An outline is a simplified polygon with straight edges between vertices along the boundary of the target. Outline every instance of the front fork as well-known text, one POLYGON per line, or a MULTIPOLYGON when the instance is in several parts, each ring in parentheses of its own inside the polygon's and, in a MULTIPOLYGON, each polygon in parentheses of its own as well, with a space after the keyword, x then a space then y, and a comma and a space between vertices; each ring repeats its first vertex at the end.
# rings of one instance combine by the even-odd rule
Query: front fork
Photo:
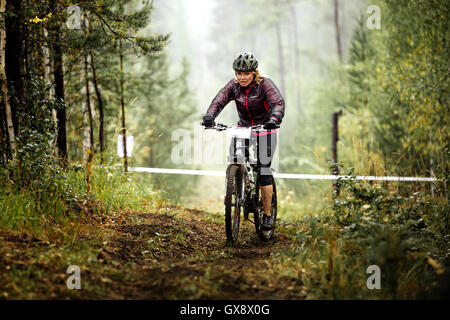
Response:
POLYGON ((248 188, 253 188, 252 187, 251 181, 248 180, 252 178, 253 172, 251 171, 247 171, 247 167, 244 167, 243 172, 244 172, 244 176, 242 182, 242 192, 241 196, 242 206, 244 209, 244 219, 249 221, 248 217, 250 212, 252 198, 251 195, 251 189, 249 191, 248 188))
POLYGON ((244 206, 245 202, 245 190, 246 192, 245 188, 246 178, 245 176, 242 180, 241 195, 240 199, 239 199, 241 207, 242 206, 244 206))
MULTIPOLYGON (((238 199, 236 199, 236 201, 235 205, 244 206, 245 204, 245 189, 246 185, 247 173, 245 168, 246 167, 242 168, 243 176, 242 178, 241 193, 238 199)), ((227 186, 225 183, 225 187, 224 194, 226 194, 226 190, 227 186)), ((225 203, 225 196, 224 198, 224 205, 225 203)))

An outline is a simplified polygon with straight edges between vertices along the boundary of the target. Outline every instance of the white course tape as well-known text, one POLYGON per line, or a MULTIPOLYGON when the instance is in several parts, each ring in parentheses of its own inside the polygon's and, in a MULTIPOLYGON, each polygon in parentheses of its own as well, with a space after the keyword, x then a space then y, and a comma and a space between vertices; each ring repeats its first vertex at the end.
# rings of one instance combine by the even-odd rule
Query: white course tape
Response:
POLYGON ((221 171, 216 171, 198 170, 178 169, 156 168, 135 167, 133 168, 129 168, 129 171, 141 172, 156 173, 176 174, 195 175, 220 176, 225 176, 225 172, 221 171))
MULTIPOLYGON (((190 170, 188 169, 178 169, 156 168, 135 167, 133 168, 129 168, 129 171, 139 172, 158 173, 175 174, 196 175, 219 176, 225 176, 225 171, 190 170)), ((274 178, 285 179, 296 179, 319 180, 336 180, 339 178, 346 179, 350 179, 353 177, 349 176, 324 175, 302 174, 294 174, 274 173, 274 178)), ((433 177, 408 177, 386 176, 376 177, 378 176, 356 176, 355 179, 357 180, 376 181, 417 181, 430 182, 437 181, 437 179, 433 177)))

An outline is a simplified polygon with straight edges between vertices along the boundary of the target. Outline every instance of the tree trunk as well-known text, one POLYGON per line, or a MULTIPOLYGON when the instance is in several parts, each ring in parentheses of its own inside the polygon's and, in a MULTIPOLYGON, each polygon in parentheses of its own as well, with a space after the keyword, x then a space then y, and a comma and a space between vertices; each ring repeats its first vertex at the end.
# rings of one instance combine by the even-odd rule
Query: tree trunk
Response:
POLYGON ((89 145, 87 163, 87 193, 88 195, 90 192, 90 181, 92 165, 93 161, 94 149, 94 142, 93 121, 92 110, 90 96, 89 76, 88 69, 88 56, 86 53, 84 56, 84 74, 85 78, 86 96, 86 102, 88 114, 89 136, 89 145))
POLYGON ((24 114, 26 109, 25 104, 24 69, 24 36, 23 32, 24 18, 24 12, 22 0, 10 0, 8 3, 8 8, 15 14, 5 17, 6 38, 12 40, 5 43, 5 63, 6 75, 9 87, 14 93, 15 101, 9 101, 14 128, 15 136, 19 134, 20 131, 21 115, 24 114))
POLYGON ((155 163, 154 162, 153 145, 150 146, 149 155, 149 165, 150 167, 154 167, 155 163))
POLYGON ((88 61, 88 56, 89 55, 85 54, 84 59, 85 78, 86 94, 86 101, 88 113, 88 117, 89 133, 90 131, 89 138, 89 157, 93 156, 94 150, 94 142, 93 125, 93 121, 92 108, 90 96, 89 74, 88 69, 89 62, 88 61))
POLYGON ((98 81, 96 71, 94 56, 93 52, 91 51, 90 53, 91 63, 93 75, 93 81, 98 103, 99 113, 99 139, 100 149, 101 163, 105 162, 104 161, 103 157, 105 148, 104 141, 105 141, 104 136, 104 111, 103 102, 100 91, 98 87, 98 81))
MULTIPOLYGON (((83 124, 82 133, 82 149, 83 153, 82 162, 84 163, 88 163, 88 159, 90 147, 90 135, 89 128, 88 109, 86 99, 84 99, 83 98, 81 107, 82 117, 82 126, 83 124)), ((83 86, 80 91, 80 93, 82 97, 86 97, 86 85, 83 85, 83 86)), ((84 80, 85 76, 84 67, 82 68, 81 77, 81 81, 86 81, 84 80)))
MULTIPOLYGON (((47 29, 43 26, 43 33, 45 41, 45 44, 42 49, 43 54, 44 58, 44 64, 43 68, 44 72, 44 77, 47 83, 52 83, 51 74, 51 65, 48 35, 47 29)), ((57 140, 57 110, 52 108, 52 119, 54 128, 54 138, 51 143, 53 147, 51 151, 56 157, 58 149, 57 140)), ((54 95, 53 85, 52 88, 49 92, 46 92, 46 99, 51 99, 54 95)))
MULTIPOLYGON (((55 98, 59 100, 63 103, 65 102, 64 72, 63 67, 63 56, 62 49, 59 43, 60 43, 59 26, 56 31, 56 35, 55 42, 53 47, 54 53, 54 61, 53 65, 54 69, 55 93, 55 98)), ((57 142, 58 154, 61 162, 64 167, 66 167, 68 162, 67 146, 66 123, 66 112, 65 108, 57 110, 56 114, 57 122, 57 142)))
POLYGON ((339 17, 339 7, 338 0, 334 0, 334 11, 335 31, 336 37, 337 51, 340 64, 343 60, 342 55, 341 38, 340 36, 339 17))
MULTIPOLYGON (((4 23, 3 21, 0 30, 0 51, 1 55, 0 62, 0 72, 2 84, 2 92, 7 126, 10 146, 12 153, 12 158, 14 162, 17 157, 17 148, 15 138, 15 131, 12 113, 11 106, 8 95, 8 86, 5 66, 6 40, 6 33, 4 23)), ((0 13, 4 16, 5 12, 6 0, 1 0, 0 5, 0 13)))
POLYGON ((2 156, 1 161, 1 165, 6 165, 9 153, 7 134, 6 115, 4 109, 5 111, 4 105, 2 100, 2 104, 0 106, 0 151, 2 156))
POLYGON ((284 62, 284 58, 282 44, 282 40, 280 27, 280 23, 278 22, 277 21, 276 27, 276 31, 278 50, 279 69, 280 75, 280 85, 282 94, 285 95, 285 84, 284 80, 285 76, 284 62))
POLYGON ((124 82, 123 75, 123 61, 122 46, 122 42, 123 41, 119 40, 120 48, 120 87, 121 99, 122 121, 123 141, 124 161, 125 173, 129 172, 128 171, 127 147, 126 140, 126 126, 125 117, 124 96, 124 91, 123 86, 124 82))

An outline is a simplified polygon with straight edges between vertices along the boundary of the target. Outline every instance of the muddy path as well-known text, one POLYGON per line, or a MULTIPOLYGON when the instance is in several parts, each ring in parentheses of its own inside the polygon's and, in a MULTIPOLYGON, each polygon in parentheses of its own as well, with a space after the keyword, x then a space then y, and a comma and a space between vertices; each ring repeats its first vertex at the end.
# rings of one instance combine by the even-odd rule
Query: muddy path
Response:
POLYGON ((270 260, 274 253, 288 249, 290 242, 281 231, 277 232, 272 240, 263 243, 256 235, 253 224, 248 221, 242 223, 238 242, 230 246, 226 244, 224 225, 219 216, 212 217, 205 211, 184 209, 175 214, 170 211, 162 214, 129 213, 120 226, 114 221, 105 224, 105 228, 114 230, 113 236, 106 242, 98 257, 101 263, 108 265, 128 266, 122 277, 109 280, 104 276, 100 279, 108 288, 105 293, 95 297, 102 299, 264 299, 298 299, 300 291, 286 290, 286 286, 292 286, 291 280, 287 283, 273 277, 274 271, 270 269, 270 260))
POLYGON ((168 206, 154 212, 131 212, 125 211, 110 215, 94 214, 90 213, 76 223, 71 222, 75 231, 65 231, 62 239, 21 232, 0 231, 0 298, 13 299, 302 299, 305 295, 305 289, 297 276, 284 275, 273 261, 276 255, 289 249, 293 239, 286 234, 286 225, 278 225, 274 238, 263 243, 255 233, 254 225, 248 221, 242 221, 238 242, 230 246, 226 244, 223 216, 202 211, 168 206), (79 266, 81 271, 81 290, 69 290, 66 284, 69 276, 66 271, 69 265, 79 266))

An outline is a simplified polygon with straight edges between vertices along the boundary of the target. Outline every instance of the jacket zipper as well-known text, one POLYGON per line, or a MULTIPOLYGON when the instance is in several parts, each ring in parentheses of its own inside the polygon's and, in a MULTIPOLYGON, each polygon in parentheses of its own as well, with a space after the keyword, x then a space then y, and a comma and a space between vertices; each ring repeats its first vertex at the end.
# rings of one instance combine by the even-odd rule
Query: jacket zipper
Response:
POLYGON ((250 87, 248 91, 246 93, 246 108, 250 118, 252 122, 251 121, 251 126, 253 126, 253 120, 248 108, 248 97, 251 87, 250 87))

